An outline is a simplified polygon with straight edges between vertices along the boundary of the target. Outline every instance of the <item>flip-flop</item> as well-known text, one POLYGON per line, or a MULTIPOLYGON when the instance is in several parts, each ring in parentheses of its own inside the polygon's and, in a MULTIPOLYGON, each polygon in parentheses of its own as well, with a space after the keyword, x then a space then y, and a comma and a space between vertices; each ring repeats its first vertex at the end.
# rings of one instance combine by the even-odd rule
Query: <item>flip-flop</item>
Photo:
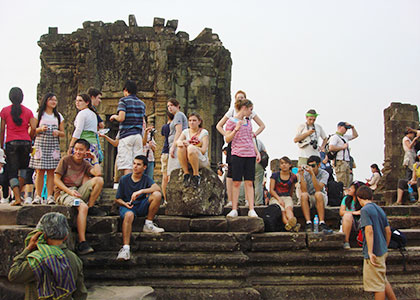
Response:
POLYGON ((16 200, 12 200, 14 201, 10 202, 10 205, 13 206, 22 206, 22 202, 17 203, 16 200))

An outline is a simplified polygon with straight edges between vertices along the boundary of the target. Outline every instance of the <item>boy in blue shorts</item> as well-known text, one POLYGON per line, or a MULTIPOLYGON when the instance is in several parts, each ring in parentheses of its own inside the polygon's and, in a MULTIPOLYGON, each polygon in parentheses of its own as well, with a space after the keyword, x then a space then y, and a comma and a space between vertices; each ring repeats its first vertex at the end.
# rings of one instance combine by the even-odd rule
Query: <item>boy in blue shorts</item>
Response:
POLYGON ((164 228, 160 228, 153 224, 153 220, 158 211, 160 204, 162 195, 159 187, 150 177, 145 174, 148 163, 146 156, 139 155, 134 158, 133 167, 133 172, 125 175, 120 179, 115 201, 119 206, 120 217, 123 219, 122 229, 123 241, 123 246, 119 252, 117 260, 130 260, 130 240, 132 229, 132 224, 135 217, 142 217, 146 216, 145 224, 143 228, 143 232, 154 233, 159 233, 164 232, 164 228))

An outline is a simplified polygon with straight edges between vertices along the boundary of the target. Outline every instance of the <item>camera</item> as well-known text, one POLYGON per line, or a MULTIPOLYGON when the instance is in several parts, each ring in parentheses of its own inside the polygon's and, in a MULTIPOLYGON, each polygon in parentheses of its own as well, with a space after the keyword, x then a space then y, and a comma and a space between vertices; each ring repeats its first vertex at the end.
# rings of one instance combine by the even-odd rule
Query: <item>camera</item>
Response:
POLYGON ((150 134, 150 138, 153 138, 155 136, 156 130, 154 127, 152 130, 151 128, 150 134))
POLYGON ((312 145, 313 149, 317 149, 318 147, 318 141, 316 140, 311 140, 309 144, 312 145))
POLYGON ((353 127, 350 125, 345 124, 347 125, 343 126, 347 129, 351 129, 353 127))

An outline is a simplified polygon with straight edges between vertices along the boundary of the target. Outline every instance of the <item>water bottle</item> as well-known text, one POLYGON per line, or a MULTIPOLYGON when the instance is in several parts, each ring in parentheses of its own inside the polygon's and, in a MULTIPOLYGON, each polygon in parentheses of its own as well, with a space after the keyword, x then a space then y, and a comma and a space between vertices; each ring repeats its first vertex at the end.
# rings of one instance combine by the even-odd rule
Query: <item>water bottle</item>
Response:
POLYGON ((75 207, 76 207, 80 206, 81 200, 77 198, 75 200, 74 198, 73 205, 75 207))
POLYGON ((318 215, 315 215, 313 222, 314 228, 314 233, 318 233, 319 231, 319 220, 318 215))
POLYGON ((409 198, 410 202, 416 202, 415 196, 414 195, 414 191, 411 185, 412 184, 408 184, 408 190, 409 198))

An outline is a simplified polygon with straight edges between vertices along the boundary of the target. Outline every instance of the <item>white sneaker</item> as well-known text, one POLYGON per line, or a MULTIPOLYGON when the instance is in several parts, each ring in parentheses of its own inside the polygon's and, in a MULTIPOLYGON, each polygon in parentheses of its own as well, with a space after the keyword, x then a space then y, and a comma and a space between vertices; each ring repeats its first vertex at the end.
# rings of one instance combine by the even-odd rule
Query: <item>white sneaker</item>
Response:
POLYGON ((238 211, 233 209, 232 208, 231 212, 228 213, 226 217, 230 217, 235 218, 233 217, 238 217, 238 211))
POLYGON ((161 233, 165 231, 163 228, 159 228, 156 224, 152 223, 153 224, 147 224, 145 223, 143 227, 143 232, 150 233, 161 233))
POLYGON ((48 196, 47 200, 47 204, 49 205, 53 205, 57 204, 55 202, 54 196, 50 195, 52 196, 48 196))
POLYGON ((26 197, 24 200, 24 204, 28 205, 33 203, 31 202, 33 201, 31 197, 26 197))
POLYGON ((230 200, 225 206, 225 207, 229 207, 227 208, 232 207, 232 203, 230 200))
POLYGON ((37 195, 34 199, 33 198, 32 204, 42 204, 42 199, 41 197, 37 195))
POLYGON ((259 217, 257 213, 256 213, 254 209, 248 211, 248 216, 251 217, 259 217))
POLYGON ((124 261, 130 260, 130 250, 126 249, 123 247, 122 247, 119 252, 117 258, 117 260, 121 260, 119 261, 126 260, 124 261))
POLYGON ((9 199, 7 198, 1 198, 0 203, 1 204, 9 204, 9 199))

